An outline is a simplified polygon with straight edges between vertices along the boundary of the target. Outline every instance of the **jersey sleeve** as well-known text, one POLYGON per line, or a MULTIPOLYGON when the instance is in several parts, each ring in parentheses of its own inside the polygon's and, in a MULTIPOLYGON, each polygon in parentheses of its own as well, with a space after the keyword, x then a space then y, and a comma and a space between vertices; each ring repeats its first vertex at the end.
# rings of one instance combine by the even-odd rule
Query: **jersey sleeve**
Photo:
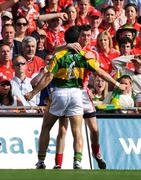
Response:
POLYGON ((54 58, 52 58, 48 67, 48 72, 55 74, 58 72, 59 68, 58 61, 55 55, 54 58))

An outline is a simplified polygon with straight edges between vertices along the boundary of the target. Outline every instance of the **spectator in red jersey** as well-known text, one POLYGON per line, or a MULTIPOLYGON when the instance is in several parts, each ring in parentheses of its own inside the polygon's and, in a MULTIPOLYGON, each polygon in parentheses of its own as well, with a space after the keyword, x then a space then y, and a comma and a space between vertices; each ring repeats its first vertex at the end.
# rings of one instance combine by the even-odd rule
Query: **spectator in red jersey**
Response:
POLYGON ((35 38, 30 36, 27 36, 23 39, 22 44, 22 54, 26 60, 27 62, 26 76, 31 78, 37 74, 39 73, 37 72, 39 72, 41 68, 45 66, 44 60, 37 56, 35 56, 36 51, 37 43, 35 38))
POLYGON ((95 10, 95 8, 91 6, 90 1, 88 0, 78 0, 78 7, 79 15, 77 21, 77 23, 78 25, 89 24, 88 15, 91 11, 95 10))
POLYGON ((73 0, 59 0, 59 6, 63 9, 67 7, 69 5, 73 5, 73 3, 74 5, 73 0))
POLYGON ((4 74, 3 75, 7 77, 8 80, 11 80, 12 79, 14 75, 14 71, 12 67, 12 60, 10 58, 10 48, 7 44, 4 44, 0 45, 0 72, 4 74))
POLYGON ((61 12, 61 9, 59 5, 59 0, 48 0, 48 5, 46 9, 46 13, 55 12, 53 11, 57 12, 61 12))
POLYGON ((115 10, 113 6, 109 6, 105 8, 104 9, 103 19, 102 21, 99 28, 100 28, 100 31, 108 31, 110 33, 111 37, 114 37, 116 33, 117 28, 116 30, 115 20, 116 18, 115 10))
POLYGON ((61 12, 62 9, 61 8, 59 5, 59 0, 49 0, 45 3, 47 4, 41 9, 40 14, 46 14, 54 12, 61 12))
POLYGON ((22 6, 18 8, 17 13, 18 16, 21 15, 26 17, 28 21, 28 35, 30 35, 35 29, 36 31, 36 24, 35 17, 38 17, 39 15, 39 11, 36 9, 35 4, 35 0, 25 0, 24 2, 23 0, 22 6))
POLYGON ((67 14, 68 16, 68 20, 66 21, 64 21, 64 27, 66 31, 70 26, 76 25, 77 21, 78 14, 77 10, 73 4, 71 4, 67 6, 66 7, 64 10, 67 14))
POLYGON ((64 33, 65 31, 63 27, 62 26, 62 19, 60 18, 55 18, 53 19, 48 21, 48 28, 46 32, 47 33, 45 45, 46 50, 50 51, 48 52, 53 52, 56 47, 60 46, 65 44, 64 37, 64 33))
POLYGON ((101 18, 102 15, 100 11, 94 11, 96 10, 90 12, 92 13, 89 13, 89 22, 91 26, 92 34, 91 38, 92 36, 91 44, 93 47, 96 46, 97 37, 100 32, 99 27, 102 20, 102 16, 101 18))
POLYGON ((138 12, 138 7, 134 4, 130 3, 126 5, 125 8, 125 14, 127 18, 127 20, 126 24, 131 26, 138 31, 140 31, 141 27, 141 25, 137 22, 138 12))
POLYGON ((97 46, 99 55, 99 59, 100 67, 110 74, 112 71, 112 63, 111 65, 112 59, 113 59, 119 56, 120 54, 120 52, 114 49, 113 46, 113 42, 111 36, 107 31, 104 31, 100 33, 99 34, 97 38, 97 46))

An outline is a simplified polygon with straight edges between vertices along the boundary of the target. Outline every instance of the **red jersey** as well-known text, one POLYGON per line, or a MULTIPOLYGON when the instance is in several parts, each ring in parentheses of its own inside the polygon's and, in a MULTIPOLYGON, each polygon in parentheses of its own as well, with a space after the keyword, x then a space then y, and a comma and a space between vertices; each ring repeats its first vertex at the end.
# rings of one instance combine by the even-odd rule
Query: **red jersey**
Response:
POLYGON ((104 31, 108 31, 112 38, 113 37, 116 35, 116 31, 114 27, 111 25, 111 26, 107 28, 104 21, 103 20, 99 27, 99 30, 100 32, 104 31))
POLYGON ((111 73, 113 68, 112 67, 111 61, 115 58, 119 56, 120 56, 120 52, 116 50, 113 48, 111 48, 109 54, 107 55, 105 55, 103 51, 100 51, 99 54, 99 59, 100 67, 106 71, 106 72, 111 73))
POLYGON ((84 16, 79 15, 77 21, 77 25, 80 25, 89 24, 88 18, 86 17, 82 17, 84 16))
MULTIPOLYGON (((87 88, 89 82, 90 76, 92 73, 89 71, 85 69, 84 72, 84 76, 82 84, 83 84, 83 88, 87 88)), ((99 58, 99 57, 98 53, 94 50, 93 51, 93 46, 92 48, 91 44, 88 44, 87 46, 82 49, 86 52, 90 51, 91 52, 95 55, 95 59, 98 60, 99 58)))
POLYGON ((53 51, 55 47, 60 46, 65 44, 64 36, 64 32, 65 32, 64 28, 60 27, 60 30, 56 32, 56 31, 51 30, 53 29, 47 29, 46 31, 47 37, 46 35, 45 47, 48 51, 52 52, 53 51))
POLYGON ((18 16, 21 15, 27 17, 28 21, 28 32, 27 30, 29 36, 35 29, 36 31, 37 24, 36 26, 36 21, 33 19, 38 16, 39 16, 39 12, 34 8, 34 5, 28 12, 27 9, 23 6, 21 7, 17 10, 17 14, 18 16), (27 16, 28 14, 28 18, 27 16))
MULTIPOLYGON (((46 13, 50 13, 55 11, 50 8, 51 7, 46 7, 45 9, 46 13)), ((61 12, 61 10, 62 10, 60 6, 58 5, 56 12, 61 12)))
POLYGON ((6 76, 7 79, 10 80, 14 77, 14 71, 12 67, 12 65, 11 65, 8 67, 7 67, 4 65, 0 65, 0 72, 5 76, 6 76))
POLYGON ((140 31, 141 27, 141 25, 137 22, 133 23, 135 24, 131 24, 127 23, 122 26, 127 26, 125 25, 129 26, 132 25, 130 26, 138 31, 140 31))
POLYGON ((45 64, 44 60, 37 56, 34 56, 32 60, 33 61, 28 62, 27 60, 27 63, 26 76, 30 78, 35 74, 39 72, 41 68, 45 66, 45 64))
POLYGON ((69 5, 69 4, 73 4, 73 0, 59 0, 59 5, 62 9, 69 5))

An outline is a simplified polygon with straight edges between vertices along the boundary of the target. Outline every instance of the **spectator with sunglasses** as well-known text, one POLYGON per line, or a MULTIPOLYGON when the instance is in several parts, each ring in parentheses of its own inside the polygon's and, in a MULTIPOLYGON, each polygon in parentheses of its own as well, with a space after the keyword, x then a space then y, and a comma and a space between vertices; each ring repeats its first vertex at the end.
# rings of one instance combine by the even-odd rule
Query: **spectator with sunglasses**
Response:
POLYGON ((13 61, 13 68, 15 71, 15 75, 13 79, 12 78, 11 83, 13 88, 12 91, 13 95, 18 96, 19 96, 24 106, 36 106, 38 104, 38 100, 37 95, 34 97, 29 101, 28 101, 24 98, 24 94, 25 94, 31 90, 32 90, 32 86, 30 82, 31 82, 32 79, 27 77, 26 75, 27 63, 26 59, 22 56, 17 56, 13 61))
POLYGON ((17 12, 17 16, 21 15, 26 17, 28 21, 29 26, 28 27, 28 35, 32 35, 30 34, 35 30, 36 30, 37 27, 36 22, 34 18, 35 16, 39 16, 39 12, 37 8, 36 10, 35 1, 36 0, 32 0, 28 1, 30 0, 26 0, 22 2, 22 6, 18 8, 17 12))
POLYGON ((15 32, 16 30, 15 35, 15 40, 21 42, 22 42, 22 41, 25 37, 27 35, 28 23, 28 22, 25 16, 18 16, 15 21, 15 32))

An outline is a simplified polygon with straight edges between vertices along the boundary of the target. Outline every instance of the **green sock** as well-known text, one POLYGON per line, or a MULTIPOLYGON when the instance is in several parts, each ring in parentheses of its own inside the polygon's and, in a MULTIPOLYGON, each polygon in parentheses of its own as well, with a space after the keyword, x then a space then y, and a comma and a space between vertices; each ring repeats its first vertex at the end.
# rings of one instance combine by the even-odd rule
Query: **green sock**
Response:
POLYGON ((75 152, 74 155, 74 160, 80 161, 81 163, 82 157, 82 153, 80 152, 75 152))

